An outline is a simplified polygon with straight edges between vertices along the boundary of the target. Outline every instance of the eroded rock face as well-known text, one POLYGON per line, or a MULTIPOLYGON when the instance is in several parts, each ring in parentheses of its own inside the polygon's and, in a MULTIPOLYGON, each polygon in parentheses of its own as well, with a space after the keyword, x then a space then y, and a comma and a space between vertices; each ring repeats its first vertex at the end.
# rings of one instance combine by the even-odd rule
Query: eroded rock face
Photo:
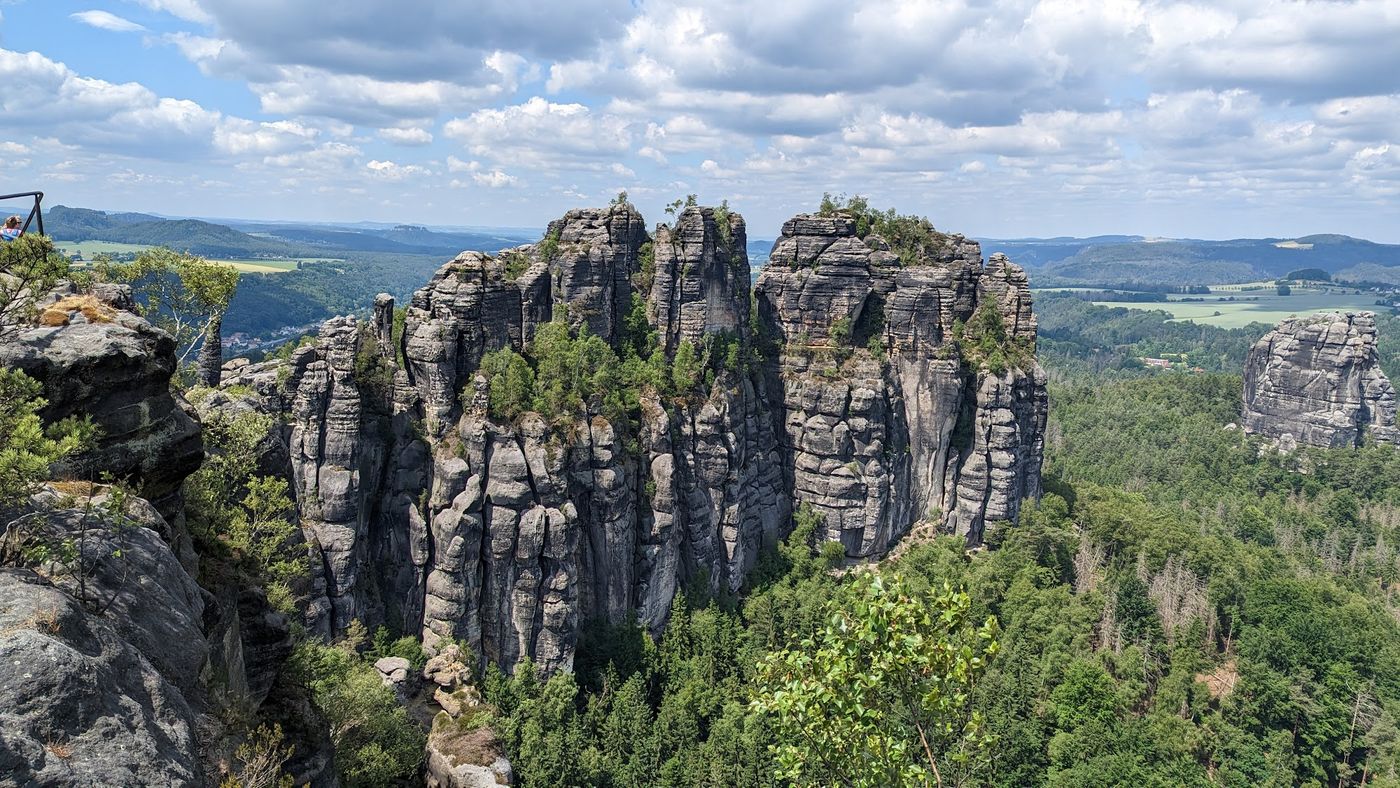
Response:
POLYGON ((170 390, 170 380, 176 368, 174 339, 135 314, 118 307, 130 307, 130 290, 110 287, 103 291, 114 305, 103 322, 89 322, 80 311, 72 312, 66 325, 33 327, 0 340, 0 365, 18 369, 42 383, 46 405, 40 415, 46 424, 72 416, 89 417, 101 430, 95 449, 67 461, 59 476, 97 481, 103 472, 133 484, 142 496, 151 501, 174 527, 181 528, 183 503, 179 486, 203 461, 203 446, 200 428, 188 403, 170 390))
POLYGON ((24 544, 53 543, 82 535, 80 571, 56 563, 0 570, 0 772, 22 785, 191 785, 203 782, 196 721, 206 702, 204 674, 210 651, 203 636, 204 596, 160 535, 168 528, 154 508, 143 499, 127 498, 119 516, 104 487, 82 490, 70 485, 41 493, 5 527, 24 544))
POLYGON ((785 462, 794 503, 810 505, 826 523, 826 539, 841 542, 851 558, 880 555, 919 519, 935 520, 976 544, 987 521, 1014 521, 1022 499, 1037 496, 1047 408, 1044 374, 1032 358, 1036 329, 1026 275, 1000 254, 984 265, 976 242, 950 235, 936 255, 914 267, 904 267, 878 236, 857 237, 855 221, 844 216, 799 216, 787 222, 754 291, 763 324, 784 341, 777 372, 784 391, 785 462), (998 371, 967 357, 955 341, 954 328, 984 307, 994 311, 1009 340, 1025 355, 998 371))
POLYGON ((41 582, 31 571, 0 568, 0 630, 6 633, 0 640, 0 772, 17 785, 85 786, 98 785, 193 785, 201 782, 195 739, 195 716, 177 687, 105 619, 91 615, 70 596, 41 582))
POLYGON ((1379 366, 1376 351, 1376 328, 1373 312, 1343 313, 1331 312, 1284 320, 1251 347, 1244 373, 1243 427, 1248 433, 1261 435, 1277 442, 1283 449, 1302 444, 1323 447, 1359 446, 1368 434, 1376 441, 1393 443, 1397 441, 1395 391, 1379 366))
POLYGON ((225 384, 249 386, 265 404, 290 404, 289 456, 307 539, 318 550, 321 595, 311 617, 323 635, 342 632, 353 618, 420 635, 429 654, 464 642, 477 658, 510 668, 527 657, 546 672, 570 668, 582 623, 595 619, 663 626, 676 590, 696 582, 716 593, 737 591, 761 553, 788 533, 794 504, 810 504, 852 559, 880 555, 916 521, 926 518, 977 543, 987 522, 1014 521, 1022 498, 1038 496, 1046 381, 1033 359, 1035 324, 1025 275, 1002 256, 983 263, 977 244, 955 235, 923 265, 908 267, 877 237, 859 238, 850 218, 800 216, 787 223, 750 305, 744 217, 718 209, 690 207, 648 240, 635 209, 619 204, 603 210, 573 211, 551 225, 544 241, 491 256, 468 251, 443 267, 409 302, 402 338, 392 338, 392 300, 378 298, 372 320, 335 319, 286 363, 226 369, 225 384), (659 354, 695 356, 702 373, 683 390, 641 391, 639 413, 609 420, 591 404, 574 419, 550 424, 529 412, 506 424, 489 415, 490 381, 477 373, 485 353, 504 348, 526 351, 540 324, 555 319, 609 340, 620 353, 642 341, 624 320, 635 296, 643 297, 659 354), (1020 354, 1009 368, 992 370, 962 356, 954 332, 980 309, 990 309, 1020 354))

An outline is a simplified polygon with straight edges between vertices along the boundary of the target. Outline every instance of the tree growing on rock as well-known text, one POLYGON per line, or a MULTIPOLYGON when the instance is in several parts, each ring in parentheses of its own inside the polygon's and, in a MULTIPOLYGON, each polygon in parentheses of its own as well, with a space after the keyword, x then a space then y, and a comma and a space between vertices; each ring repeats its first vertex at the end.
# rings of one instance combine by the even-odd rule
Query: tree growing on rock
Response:
POLYGON ((50 478, 49 469, 52 464, 87 447, 96 438, 96 431, 90 421, 69 418, 45 428, 38 413, 45 406, 40 383, 17 370, 0 369, 0 511, 19 503, 35 492, 42 482, 50 478))
POLYGON ((161 247, 141 251, 130 264, 115 264, 105 260, 96 265, 97 276, 105 280, 129 284, 149 320, 172 335, 177 342, 177 360, 183 365, 196 348, 203 347, 199 362, 198 377, 202 385, 217 386, 222 362, 221 341, 222 317, 237 288, 240 273, 231 266, 211 262, 201 257, 161 247))
POLYGON ((18 239, 0 245, 0 339, 31 324, 37 302, 46 296, 68 273, 67 260, 57 253, 49 238, 38 235, 25 235, 18 239))

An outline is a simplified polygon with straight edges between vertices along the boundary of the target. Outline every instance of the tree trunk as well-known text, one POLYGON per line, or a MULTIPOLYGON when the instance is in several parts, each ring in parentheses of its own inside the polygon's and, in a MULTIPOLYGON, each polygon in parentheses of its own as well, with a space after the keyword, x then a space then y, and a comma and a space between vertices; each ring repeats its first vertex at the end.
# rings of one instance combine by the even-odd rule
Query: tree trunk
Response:
POLYGON ((203 345, 200 349, 197 361, 197 373, 199 384, 206 387, 217 387, 221 379, 222 356, 221 315, 216 313, 211 318, 206 326, 203 345))

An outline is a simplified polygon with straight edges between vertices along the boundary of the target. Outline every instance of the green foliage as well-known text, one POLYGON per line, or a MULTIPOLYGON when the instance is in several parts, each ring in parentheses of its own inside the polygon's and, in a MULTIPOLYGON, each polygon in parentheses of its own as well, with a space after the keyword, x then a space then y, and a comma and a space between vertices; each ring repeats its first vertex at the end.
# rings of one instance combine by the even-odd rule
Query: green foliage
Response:
POLYGON ((392 786, 416 777, 423 755, 425 736, 419 727, 414 723, 372 666, 357 656, 353 648, 322 645, 304 641, 297 645, 288 664, 294 679, 309 689, 316 708, 326 720, 335 750, 335 765, 340 778, 349 786, 392 786))
POLYGON ((215 411, 204 418, 205 462, 186 482, 186 511, 191 530, 205 559, 230 553, 237 564, 254 581, 264 585, 273 604, 288 613, 294 608, 293 600, 309 578, 310 560, 302 543, 296 510, 285 480, 257 475, 259 448, 275 425, 273 418, 253 412, 231 413, 215 411))
POLYGON ((1003 318, 997 304, 987 301, 980 305, 966 324, 955 321, 953 332, 953 340, 964 362, 997 375, 1003 374, 1010 368, 1025 369, 1034 362, 1034 349, 1029 341, 1011 335, 1006 329, 1003 318))
POLYGON ((855 219, 857 235, 862 238, 872 234, 882 238, 899 258, 901 265, 906 267, 930 264, 948 245, 948 237, 934 228, 927 218, 914 215, 899 215, 894 208, 881 211, 870 207, 868 199, 860 195, 835 197, 824 192, 818 213, 823 216, 845 215, 855 219))
POLYGON ((557 259, 559 251, 559 246, 562 234, 562 226, 551 227, 537 247, 536 252, 539 258, 548 263, 552 263, 557 259))
POLYGON ((382 357, 379 343, 369 325, 365 324, 360 327, 357 339, 352 376, 369 404, 382 410, 386 410, 392 394, 395 369, 391 360, 382 357))
POLYGON ((616 207, 621 207, 629 205, 628 193, 624 190, 622 190, 611 200, 610 205, 616 207))
POLYGON ((489 381, 490 416, 499 420, 513 420, 532 407, 535 397, 535 375, 527 360, 509 348, 505 348, 485 354, 479 370, 489 381))
POLYGON ((501 257, 504 262, 503 277, 507 282, 515 282, 530 267, 530 258, 521 251, 510 251, 502 253, 501 257))
POLYGON ((0 543, 0 562, 27 564, 51 581, 63 584, 66 591, 96 616, 104 615, 121 593, 131 571, 124 558, 131 531, 139 525, 127 512, 132 492, 120 482, 101 487, 92 483, 78 484, 68 483, 58 505, 63 508, 79 510, 78 516, 59 528, 49 528, 43 517, 22 517, 8 523, 0 543), (20 548, 19 562, 9 553, 16 545, 20 548), (106 574, 107 583, 94 582, 100 573, 106 574), (122 568, 120 574, 112 571, 113 563, 122 568))
POLYGON ((292 788, 294 781, 293 776, 282 773, 282 767, 292 756, 295 748, 285 744, 283 730, 279 723, 271 726, 261 725, 249 732, 244 742, 237 747, 234 758, 236 764, 232 772, 221 784, 222 788, 292 788))
MULTIPOLYGON (((1183 355, 1189 365, 1213 372, 1241 370, 1248 348, 1268 327, 1257 324, 1246 328, 1228 329, 1186 321, 1174 322, 1166 311, 1108 307, 1092 304, 1065 293, 1037 292, 1035 304, 1039 330, 1037 353, 1042 363, 1054 372, 1121 376, 1143 374, 1140 358, 1183 355)), ((1383 325, 1380 335, 1383 357, 1387 341, 1383 325)), ((1396 329, 1396 341, 1400 341, 1400 328, 1396 329)))
POLYGON ((683 396, 697 388, 704 379, 705 365, 702 355, 693 344, 687 341, 680 341, 672 358, 671 381, 674 391, 683 396))
POLYGON ((831 326, 830 333, 833 342, 840 346, 847 346, 851 340, 852 328, 852 320, 848 317, 843 317, 836 320, 831 326))
POLYGON ((403 368, 407 366, 404 350, 404 336, 406 329, 406 322, 407 306, 399 306, 394 309, 391 332, 391 339, 395 352, 396 360, 399 367, 403 368))
POLYGON ((643 294, 650 293, 655 280, 655 252, 653 242, 649 240, 642 244, 639 250, 639 271, 633 276, 634 287, 643 294))
POLYGON ((566 323, 555 321, 539 326, 530 350, 536 365, 535 408, 548 422, 562 424, 582 416, 586 405, 612 418, 625 417, 627 407, 620 384, 621 366, 616 354, 606 341, 590 333, 585 325, 580 328, 577 336, 572 336, 566 323))
POLYGON ((394 639, 385 626, 378 626, 371 639, 370 644, 364 655, 364 659, 371 663, 385 657, 400 657, 408 660, 414 670, 421 672, 427 661, 427 656, 423 651, 419 639, 409 635, 394 639))
POLYGON ((938 595, 912 594, 896 576, 863 575, 832 610, 831 620, 819 637, 805 640, 795 648, 769 654, 761 664, 753 707, 771 717, 776 735, 777 777, 796 785, 839 785, 868 786, 943 783, 942 774, 978 772, 988 756, 986 749, 991 743, 981 713, 971 708, 971 691, 998 648, 996 618, 990 617, 978 627, 970 619, 971 597, 946 585, 938 595))
POLYGON ((199 344, 210 321, 227 309, 239 283, 239 272, 231 266, 210 262, 200 257, 163 247, 141 251, 129 264, 97 263, 95 273, 102 280, 129 284, 148 319, 176 338, 179 359, 182 363, 199 344))
POLYGON ((87 419, 68 418, 45 428, 39 414, 47 402, 41 397, 42 387, 40 383, 16 369, 0 369, 0 511, 20 504, 36 491, 43 481, 49 479, 51 465, 90 447, 97 439, 97 428, 87 419))
POLYGON ((53 244, 47 237, 36 234, 27 234, 13 241, 0 243, 0 339, 32 324, 36 303, 47 295, 69 273, 66 259, 55 251, 53 244))
POLYGON ((1280 283, 1276 285, 1276 294, 1280 296, 1290 296, 1292 293, 1291 287, 1287 284, 1280 283))
MULTIPOLYGON (((1394 785, 1400 774, 1400 607, 1390 590, 1400 581, 1400 452, 1387 445, 1275 455, 1225 425, 1238 419, 1240 378, 1226 375, 1158 376, 1115 381, 1075 379, 1053 386, 1044 500, 1024 506, 1018 524, 988 534, 994 549, 970 553, 958 537, 940 537, 908 548, 876 569, 882 578, 901 577, 900 622, 928 613, 937 636, 979 647, 971 622, 998 620, 997 655, 985 666, 930 747, 944 785, 1394 785), (921 601, 945 597, 944 583, 958 589, 950 605, 961 625, 945 629, 939 607, 921 601), (975 737, 957 723, 977 713, 982 722, 975 737), (993 758, 979 745, 994 734, 993 758)), ((846 770, 870 765, 903 768, 888 758, 898 738, 911 770, 928 760, 915 732, 873 701, 891 685, 868 686, 871 673, 896 657, 960 659, 964 652, 914 648, 882 624, 894 614, 855 607, 872 593, 869 571, 839 571, 842 552, 815 511, 799 507, 786 543, 763 553, 739 599, 708 600, 704 579, 677 600, 658 640, 635 625, 589 624, 579 646, 577 679, 559 679, 549 694, 535 675, 487 673, 486 694, 501 707, 500 726, 526 786, 563 784, 741 786, 856 781, 846 770), (760 663, 801 666, 815 678, 780 699, 756 669, 760 663), (794 710, 778 716, 735 702, 756 688, 794 710), (778 761, 772 748, 809 747, 810 759, 778 761), (835 721, 873 704, 883 715, 841 724, 835 721), (811 695, 830 705, 822 717, 796 701, 811 695), (867 752, 846 750, 856 736, 881 743, 867 752), (793 731, 804 724, 824 737, 812 744, 793 731), (839 760, 827 774, 821 758, 839 760)))
POLYGON ((1293 281, 1313 281, 1328 282, 1332 281, 1331 275, 1325 270, 1318 268, 1306 268, 1289 271, 1281 279, 1293 281))
POLYGON ((726 252, 731 252, 733 245, 733 232, 731 224, 731 212, 726 198, 718 207, 713 209, 713 216, 719 233, 722 246, 726 252))

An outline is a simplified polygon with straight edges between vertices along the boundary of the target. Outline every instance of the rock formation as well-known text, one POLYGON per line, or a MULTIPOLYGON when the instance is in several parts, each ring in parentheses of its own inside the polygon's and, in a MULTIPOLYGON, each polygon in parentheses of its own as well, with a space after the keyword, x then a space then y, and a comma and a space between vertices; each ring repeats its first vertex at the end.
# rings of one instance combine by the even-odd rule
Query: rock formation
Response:
POLYGON ((169 389, 176 363, 172 338, 133 313, 129 289, 107 286, 91 294, 56 293, 44 307, 43 325, 11 333, 0 343, 0 359, 42 382, 46 405, 39 414, 48 423, 72 416, 89 418, 100 429, 97 445, 50 469, 59 479, 15 510, 0 511, 0 774, 22 785, 198 785, 217 780, 211 756, 224 729, 215 709, 226 702, 253 709, 266 699, 292 647, 285 619, 270 610, 261 590, 212 578, 205 589, 194 581, 200 567, 184 523, 182 484, 204 461, 201 428, 190 405, 169 389), (101 481, 110 477, 146 497, 115 493, 101 481))
POLYGON ((109 286, 99 305, 93 297, 60 299, 47 310, 64 312, 59 319, 19 332, 0 344, 0 365, 20 370, 42 383, 46 406, 40 415, 47 424, 72 416, 88 416, 100 430, 98 448, 79 457, 80 467, 58 468, 60 476, 88 478, 103 472, 133 484, 141 495, 154 503, 165 518, 178 528, 183 518, 180 484, 202 462, 203 446, 200 429, 188 403, 169 389, 176 366, 174 339, 124 307, 132 305, 129 288, 109 286))
POLYGON ((37 496, 29 510, 7 525, 7 533, 26 542, 71 538, 83 529, 81 577, 51 565, 28 568, 0 568, 0 760, 0 772, 21 784, 68 785, 196 784, 202 781, 196 722, 204 704, 202 674, 210 652, 202 634, 206 608, 200 589, 179 563, 161 535, 170 529, 153 507, 139 499, 130 499, 122 515, 110 510, 100 487, 94 496, 71 486, 61 493, 50 490, 37 496))
POLYGON ((1355 447, 1367 438, 1390 443, 1397 442, 1395 390, 1379 367, 1376 350, 1376 327, 1373 312, 1345 313, 1331 312, 1284 320, 1252 346, 1245 363, 1243 396, 1243 427, 1246 432, 1263 436, 1287 450, 1299 445, 1326 447, 1355 447))
POLYGON ((689 207, 649 237, 636 210, 626 205, 573 211, 551 224, 542 242, 492 255, 466 252, 449 262, 405 305, 401 338, 392 337, 394 301, 378 297, 371 320, 336 318, 286 362, 228 365, 224 386, 240 386, 262 410, 289 409, 288 456, 306 533, 322 573, 307 624, 325 636, 343 631, 353 619, 419 634, 431 654, 445 638, 469 645, 481 658, 508 667, 528 656, 545 671, 569 668, 581 623, 593 619, 663 625, 676 590, 697 583, 716 593, 737 591, 762 552, 788 533, 793 506, 809 505, 852 559, 880 556, 917 521, 928 520, 977 544, 987 523, 1014 521, 1022 499, 1038 496, 1042 432, 1046 416, 1045 379, 1034 359, 1035 326, 1025 274, 1000 255, 984 263, 977 243, 952 235, 938 252, 906 267, 878 236, 859 237, 850 217, 799 216, 787 223, 751 298, 744 217, 724 209, 689 207), (491 415, 491 381, 478 372, 485 354, 504 349, 527 353, 539 328, 552 320, 608 341, 618 355, 665 365, 666 392, 643 386, 628 417, 589 401, 567 424, 528 412, 509 422, 491 415), (958 333, 981 319, 988 338, 975 348, 958 333), (671 383, 676 358, 692 359, 694 379, 671 383))
POLYGON ((784 346, 780 361, 785 427, 785 465, 794 501, 812 506, 825 521, 827 539, 841 542, 851 557, 880 555, 919 518, 940 521, 949 529, 979 543, 986 520, 1014 521, 1022 498, 1038 497, 1043 434, 1047 412, 1044 374, 1032 358, 1036 330, 1025 273, 998 254, 983 266, 979 245, 960 236, 948 236, 939 254, 922 265, 906 268, 878 237, 858 238, 855 221, 848 217, 799 216, 786 223, 754 291, 764 323, 774 326, 784 346), (999 369, 975 366, 957 344, 956 327, 971 320, 978 309, 990 310, 1010 345, 1021 348, 1024 357, 999 369))

